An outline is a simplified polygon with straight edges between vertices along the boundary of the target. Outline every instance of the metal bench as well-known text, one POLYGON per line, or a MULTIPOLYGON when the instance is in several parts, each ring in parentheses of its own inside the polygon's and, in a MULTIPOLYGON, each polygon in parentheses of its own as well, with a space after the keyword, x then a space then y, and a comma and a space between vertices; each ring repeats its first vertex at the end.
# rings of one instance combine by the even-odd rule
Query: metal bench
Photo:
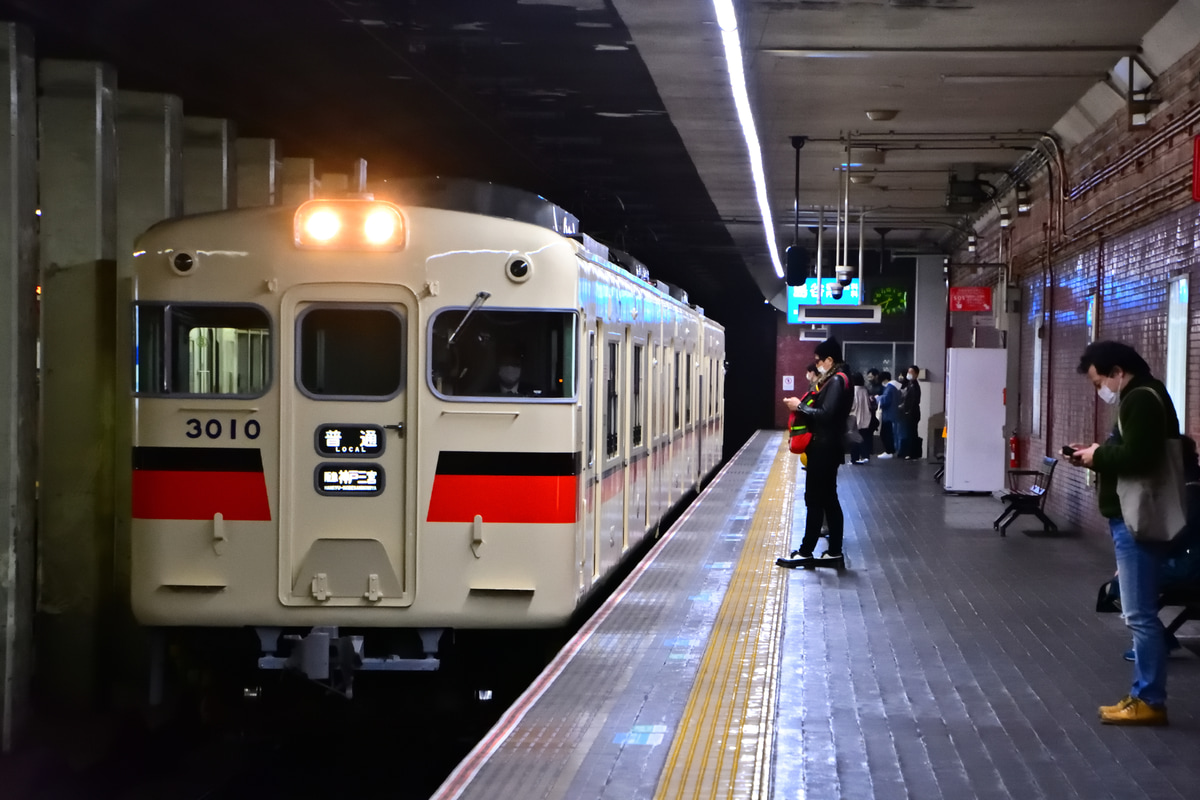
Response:
POLYGON ((1047 456, 1039 469, 1034 470, 1008 469, 1009 483, 1009 490, 1001 499, 1006 505, 1005 510, 994 520, 993 528, 1000 531, 1000 536, 1005 536, 1007 527, 1018 517, 1024 514, 1032 514, 1042 521, 1045 531, 1057 531, 1057 526, 1044 512, 1044 506, 1054 470, 1058 460, 1047 456), (1032 485, 1024 489, 1018 487, 1019 478, 1033 476, 1032 485))

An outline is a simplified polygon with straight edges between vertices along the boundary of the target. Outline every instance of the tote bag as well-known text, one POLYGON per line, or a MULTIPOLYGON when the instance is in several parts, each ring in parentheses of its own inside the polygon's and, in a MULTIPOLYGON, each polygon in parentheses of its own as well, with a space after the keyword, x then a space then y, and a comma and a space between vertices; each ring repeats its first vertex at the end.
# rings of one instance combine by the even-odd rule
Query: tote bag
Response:
MULTIPOLYGON (((1177 437, 1166 439, 1165 453, 1157 468, 1147 475, 1118 476, 1117 491, 1123 519, 1136 540, 1166 542, 1173 540, 1186 526, 1182 441, 1177 437)), ((1165 406, 1156 391, 1149 389, 1157 399, 1165 412, 1165 406)), ((1118 417, 1118 430, 1122 429, 1118 417)))

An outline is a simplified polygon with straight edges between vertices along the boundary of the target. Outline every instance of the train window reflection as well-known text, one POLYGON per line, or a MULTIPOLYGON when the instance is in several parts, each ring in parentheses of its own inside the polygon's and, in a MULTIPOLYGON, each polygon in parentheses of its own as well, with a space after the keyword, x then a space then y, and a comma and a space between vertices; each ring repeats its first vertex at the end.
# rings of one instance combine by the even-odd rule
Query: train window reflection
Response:
POLYGON ((388 398, 396 395, 402 387, 404 348, 404 323, 400 315, 390 308, 355 306, 321 306, 305 311, 299 322, 298 370, 301 388, 311 395, 326 398, 388 398))
POLYGON ((438 314, 431 323, 429 356, 431 388, 439 395, 450 398, 478 398, 519 401, 573 398, 575 389, 575 338, 576 314, 571 311, 477 309, 469 314, 467 309, 448 309, 438 314))
POLYGON ((270 358, 271 340, 270 320, 265 310, 256 305, 139 304, 135 308, 135 349, 134 392, 145 395, 256 396, 265 392, 270 382, 271 370, 270 358))

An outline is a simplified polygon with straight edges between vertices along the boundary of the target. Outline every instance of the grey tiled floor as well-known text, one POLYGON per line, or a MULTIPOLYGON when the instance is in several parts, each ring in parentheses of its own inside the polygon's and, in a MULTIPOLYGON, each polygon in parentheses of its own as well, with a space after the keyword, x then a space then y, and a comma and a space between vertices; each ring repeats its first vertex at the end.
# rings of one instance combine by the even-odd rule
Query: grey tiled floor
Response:
MULTIPOLYGON (((1200 623, 1188 623, 1180 631, 1186 652, 1169 663, 1170 728, 1117 728, 1098 724, 1096 706, 1114 702, 1128 692, 1132 666, 1121 658, 1130 641, 1119 616, 1094 612, 1096 588, 1114 572, 1111 544, 1097 531, 1046 537, 1034 517, 1021 517, 1002 539, 990 527, 1002 506, 990 497, 944 496, 929 465, 877 460, 866 466, 844 466, 839 473, 840 494, 846 513, 846 572, 796 570, 790 577, 779 702, 774 791, 775 798, 1165 798, 1200 798, 1200 656, 1200 623)), ((798 543, 804 520, 803 487, 798 487, 793 529, 798 543)))

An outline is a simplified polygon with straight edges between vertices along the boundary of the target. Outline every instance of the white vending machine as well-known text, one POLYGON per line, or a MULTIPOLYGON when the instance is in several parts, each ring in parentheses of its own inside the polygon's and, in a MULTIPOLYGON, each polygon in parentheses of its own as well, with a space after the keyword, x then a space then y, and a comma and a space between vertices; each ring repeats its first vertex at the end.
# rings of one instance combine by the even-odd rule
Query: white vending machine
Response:
POLYGON ((996 348, 948 348, 947 353, 946 396, 945 490, 949 491, 970 492, 992 492, 1006 488, 1007 445, 1005 434, 1005 393, 1007 366, 1007 350, 996 348))

